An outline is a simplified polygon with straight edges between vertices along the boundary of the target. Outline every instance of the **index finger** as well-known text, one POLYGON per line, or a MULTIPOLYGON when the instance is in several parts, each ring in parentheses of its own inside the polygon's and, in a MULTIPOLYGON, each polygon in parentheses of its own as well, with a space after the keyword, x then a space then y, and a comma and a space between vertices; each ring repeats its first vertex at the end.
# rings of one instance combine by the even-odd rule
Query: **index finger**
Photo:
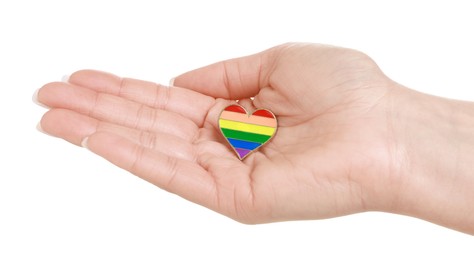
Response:
POLYGON ((159 109, 177 113, 191 120, 199 126, 202 125, 209 109, 214 105, 216 99, 191 90, 181 88, 165 86, 151 82, 136 79, 126 78, 121 78, 115 75, 99 71, 89 70, 82 70, 74 73, 70 76, 68 82, 72 84, 77 85, 99 92, 116 95, 138 103, 159 109))

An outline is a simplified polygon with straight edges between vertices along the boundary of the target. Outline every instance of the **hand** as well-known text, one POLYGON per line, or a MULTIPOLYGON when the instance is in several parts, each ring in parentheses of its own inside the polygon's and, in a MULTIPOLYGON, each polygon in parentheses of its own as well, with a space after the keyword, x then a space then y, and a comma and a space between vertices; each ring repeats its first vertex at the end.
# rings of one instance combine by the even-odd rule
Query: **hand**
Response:
MULTIPOLYGON (((370 58, 357 51, 329 46, 306 44, 285 44, 251 56, 225 61, 183 74, 174 80, 174 88, 132 79, 122 79, 109 74, 93 71, 80 71, 71 75, 68 83, 49 83, 38 91, 38 101, 51 108, 40 121, 43 131, 78 145, 82 144, 111 162, 164 189, 242 222, 253 223, 288 220, 325 218, 371 210, 378 210, 413 215, 460 229, 456 225, 432 219, 416 211, 407 210, 415 204, 408 194, 420 188, 414 185, 403 186, 413 171, 412 161, 405 159, 414 151, 408 150, 403 130, 409 122, 405 114, 396 109, 396 103, 417 95, 387 78, 370 58), (237 158, 219 132, 217 122, 220 110, 237 100, 251 112, 256 107, 269 109, 277 115, 279 127, 276 136, 268 143, 242 161, 237 158)), ((414 111, 405 109, 407 115, 414 111)))

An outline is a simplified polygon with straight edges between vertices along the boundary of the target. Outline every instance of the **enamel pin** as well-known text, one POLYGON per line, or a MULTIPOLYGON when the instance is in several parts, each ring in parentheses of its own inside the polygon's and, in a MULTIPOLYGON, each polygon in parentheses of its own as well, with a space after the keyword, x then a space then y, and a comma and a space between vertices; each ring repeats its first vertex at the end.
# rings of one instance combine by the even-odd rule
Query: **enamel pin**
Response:
POLYGON ((269 141, 275 135, 277 128, 277 120, 274 114, 270 111, 266 109, 258 109, 249 115, 243 106, 235 104, 226 107, 220 114, 218 125, 221 132, 235 152, 240 160, 242 160, 247 156, 269 141))

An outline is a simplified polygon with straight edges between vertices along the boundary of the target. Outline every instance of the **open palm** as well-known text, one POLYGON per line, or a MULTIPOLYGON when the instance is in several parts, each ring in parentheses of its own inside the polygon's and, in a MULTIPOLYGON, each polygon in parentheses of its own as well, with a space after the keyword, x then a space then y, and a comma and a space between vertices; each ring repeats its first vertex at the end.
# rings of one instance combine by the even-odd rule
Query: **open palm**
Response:
POLYGON ((337 216, 376 208, 385 193, 379 188, 390 182, 386 173, 391 172, 394 150, 390 135, 390 123, 386 114, 389 110, 390 82, 367 56, 353 50, 317 45, 287 44, 247 57, 225 61, 183 74, 174 80, 175 87, 167 87, 144 81, 120 78, 110 74, 94 71, 80 71, 72 74, 68 82, 56 82, 45 85, 38 93, 38 101, 50 108, 41 121, 43 131, 78 145, 82 144, 111 162, 162 188, 240 221, 251 223, 296 219, 311 219, 337 216), (256 108, 267 108, 277 116, 279 127, 274 139, 241 162, 222 136, 217 125, 220 111, 236 100, 250 111, 256 108))

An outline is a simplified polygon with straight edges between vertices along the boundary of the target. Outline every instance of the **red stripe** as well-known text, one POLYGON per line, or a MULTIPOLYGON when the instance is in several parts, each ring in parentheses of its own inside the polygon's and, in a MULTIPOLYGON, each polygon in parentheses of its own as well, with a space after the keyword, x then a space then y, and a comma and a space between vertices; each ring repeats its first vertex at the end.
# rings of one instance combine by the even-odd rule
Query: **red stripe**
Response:
POLYGON ((238 105, 231 105, 227 107, 226 106, 225 111, 230 111, 240 113, 247 114, 244 108, 238 105))
POLYGON ((257 116, 272 118, 276 118, 275 117, 272 113, 267 110, 263 109, 255 111, 252 115, 257 116))

